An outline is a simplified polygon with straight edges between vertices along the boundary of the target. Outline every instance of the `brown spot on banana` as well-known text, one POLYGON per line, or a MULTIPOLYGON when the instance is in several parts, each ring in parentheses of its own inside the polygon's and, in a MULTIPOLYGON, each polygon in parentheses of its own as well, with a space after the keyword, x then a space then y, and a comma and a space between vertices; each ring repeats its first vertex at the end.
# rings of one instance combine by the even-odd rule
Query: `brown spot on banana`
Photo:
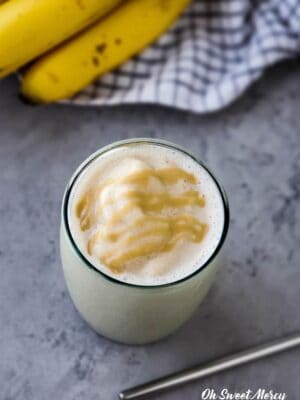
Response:
POLYGON ((158 1, 160 9, 164 12, 167 12, 169 10, 170 6, 170 0, 160 0, 158 1))
POLYGON ((47 75, 52 82, 56 84, 58 84, 60 80, 59 80, 58 76, 50 72, 48 72, 47 75))
POLYGON ((75 1, 79 7, 79 8, 83 10, 84 9, 86 8, 83 0, 75 0, 75 1))
POLYGON ((107 47, 107 44, 105 43, 99 43, 101 44, 97 44, 96 47, 96 52, 102 54, 104 53, 107 47))
POLYGON ((93 57, 92 60, 93 65, 97 67, 99 66, 100 62, 98 57, 93 57))

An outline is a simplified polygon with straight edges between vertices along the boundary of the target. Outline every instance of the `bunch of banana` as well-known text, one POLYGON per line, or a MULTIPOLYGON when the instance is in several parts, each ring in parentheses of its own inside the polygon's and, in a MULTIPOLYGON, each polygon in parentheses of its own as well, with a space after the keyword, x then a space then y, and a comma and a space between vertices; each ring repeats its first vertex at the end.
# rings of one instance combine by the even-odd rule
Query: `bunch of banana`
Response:
POLYGON ((4 77, 48 50, 59 44, 86 27, 108 12, 121 1, 119 0, 6 0, 0 7, 0 77, 4 77))
POLYGON ((57 101, 72 96, 99 77, 115 68, 147 46, 169 27, 191 0, 8 0, 0 5, 0 78, 40 56, 24 72, 21 84, 21 91, 22 95, 35 102, 47 103, 57 101))

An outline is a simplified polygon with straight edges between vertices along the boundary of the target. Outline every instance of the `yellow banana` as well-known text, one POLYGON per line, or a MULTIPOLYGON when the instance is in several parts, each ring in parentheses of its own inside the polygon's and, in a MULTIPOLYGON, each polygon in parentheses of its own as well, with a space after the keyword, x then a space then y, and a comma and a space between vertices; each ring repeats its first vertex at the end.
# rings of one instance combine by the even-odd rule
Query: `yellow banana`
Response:
POLYGON ((122 0, 9 0, 0 5, 0 78, 5 76, 14 71, 24 64, 50 49, 89 25, 116 6, 122 0))
POLYGON ((21 93, 32 101, 46 103, 52 102, 72 96, 97 78, 119 65, 144 48, 166 30, 176 18, 190 2, 190 0, 128 0, 106 17, 84 32, 44 56, 30 67, 25 73, 21 85, 21 93))

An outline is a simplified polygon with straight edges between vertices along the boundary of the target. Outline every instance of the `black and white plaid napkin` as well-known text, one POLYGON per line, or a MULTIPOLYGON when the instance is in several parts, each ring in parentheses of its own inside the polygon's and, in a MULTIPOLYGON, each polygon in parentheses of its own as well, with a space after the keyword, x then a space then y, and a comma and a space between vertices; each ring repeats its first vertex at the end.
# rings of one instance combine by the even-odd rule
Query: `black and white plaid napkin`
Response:
POLYGON ((234 100, 255 80, 260 77, 266 67, 282 59, 295 56, 300 50, 300 0, 195 0, 170 31, 160 38, 156 43, 112 73, 106 75, 70 101, 82 105, 106 105, 132 103, 152 103, 161 104, 201 113, 218 110, 234 100))

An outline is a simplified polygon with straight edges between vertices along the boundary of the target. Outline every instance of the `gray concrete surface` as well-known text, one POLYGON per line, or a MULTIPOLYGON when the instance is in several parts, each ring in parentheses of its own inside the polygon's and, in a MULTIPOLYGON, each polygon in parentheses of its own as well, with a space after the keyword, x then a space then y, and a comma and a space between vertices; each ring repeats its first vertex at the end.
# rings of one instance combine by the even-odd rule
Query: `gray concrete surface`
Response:
MULTIPOLYGON (((156 107, 122 107, 106 109, 82 109, 63 106, 32 107, 23 105, 17 98, 17 82, 11 78, 0 83, 0 213, 1 219, 0 244, 0 400, 115 400, 119 390, 175 370, 300 330, 300 273, 299 269, 300 219, 300 61, 275 67, 241 99, 223 112, 203 117, 156 107), (135 136, 162 137, 185 146, 207 162, 220 178, 228 193, 231 206, 231 227, 224 253, 224 264, 209 295, 192 319, 173 336, 157 344, 139 347, 118 345, 96 335, 81 319, 74 308, 68 295, 61 270, 58 245, 61 200, 64 188, 75 167, 94 150, 112 141, 135 136)), ((300 349, 222 374, 153 398, 200 400, 203 388, 226 389, 232 391, 262 388, 285 392, 290 400, 298 400, 300 396, 300 349)))

